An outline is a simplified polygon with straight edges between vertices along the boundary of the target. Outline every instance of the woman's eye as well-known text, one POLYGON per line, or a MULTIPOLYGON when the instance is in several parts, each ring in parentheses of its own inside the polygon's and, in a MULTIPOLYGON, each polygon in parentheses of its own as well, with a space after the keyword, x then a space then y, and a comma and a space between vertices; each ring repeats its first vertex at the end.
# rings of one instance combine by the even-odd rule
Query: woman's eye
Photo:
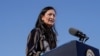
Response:
POLYGON ((55 18, 55 14, 50 13, 50 14, 47 15, 52 16, 52 14, 55 18))
POLYGON ((50 14, 52 13, 48 14, 50 16, 53 14, 50 14))

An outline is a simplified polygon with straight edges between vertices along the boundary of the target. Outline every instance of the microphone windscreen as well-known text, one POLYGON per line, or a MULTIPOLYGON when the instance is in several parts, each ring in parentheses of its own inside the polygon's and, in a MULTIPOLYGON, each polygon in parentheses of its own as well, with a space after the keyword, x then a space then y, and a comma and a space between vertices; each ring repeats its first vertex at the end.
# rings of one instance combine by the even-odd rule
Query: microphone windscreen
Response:
POLYGON ((77 34, 78 30, 74 28, 70 28, 69 31, 69 33, 75 36, 77 34))

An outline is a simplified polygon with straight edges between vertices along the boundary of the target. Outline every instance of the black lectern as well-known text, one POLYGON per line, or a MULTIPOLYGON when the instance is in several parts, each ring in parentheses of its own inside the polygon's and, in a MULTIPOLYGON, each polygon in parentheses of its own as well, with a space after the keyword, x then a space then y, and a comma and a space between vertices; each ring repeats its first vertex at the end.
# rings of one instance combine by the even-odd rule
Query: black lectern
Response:
POLYGON ((51 51, 46 53, 43 55, 41 56, 99 56, 99 50, 98 49, 83 43, 75 40, 72 41, 61 46, 55 49, 51 50, 51 51))

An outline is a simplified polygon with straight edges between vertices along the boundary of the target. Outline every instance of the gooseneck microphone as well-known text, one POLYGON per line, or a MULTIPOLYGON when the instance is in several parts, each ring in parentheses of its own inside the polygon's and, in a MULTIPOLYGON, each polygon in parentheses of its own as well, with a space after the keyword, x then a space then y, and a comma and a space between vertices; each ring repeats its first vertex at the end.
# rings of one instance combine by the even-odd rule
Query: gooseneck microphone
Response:
POLYGON ((69 32, 70 34, 79 38, 79 41, 84 42, 85 42, 90 38, 85 35, 87 34, 85 34, 79 30, 78 30, 74 28, 69 28, 69 32))

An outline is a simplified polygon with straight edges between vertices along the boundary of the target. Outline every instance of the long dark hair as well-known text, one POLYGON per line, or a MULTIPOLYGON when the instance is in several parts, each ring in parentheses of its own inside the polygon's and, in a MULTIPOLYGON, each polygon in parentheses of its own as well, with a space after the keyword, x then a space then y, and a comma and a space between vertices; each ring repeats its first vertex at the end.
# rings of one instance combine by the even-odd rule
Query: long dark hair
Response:
POLYGON ((49 41, 50 47, 51 49, 56 47, 57 45, 56 46, 57 38, 57 32, 55 28, 55 23, 52 27, 48 28, 42 20, 42 16, 45 15, 45 14, 47 11, 53 9, 56 13, 56 11, 52 6, 48 6, 48 7, 43 8, 38 17, 37 21, 35 25, 36 28, 39 28, 44 32, 46 33, 43 35, 48 35, 46 36, 47 38, 48 43, 49 41), (47 29, 48 29, 48 30, 47 31, 47 29))

